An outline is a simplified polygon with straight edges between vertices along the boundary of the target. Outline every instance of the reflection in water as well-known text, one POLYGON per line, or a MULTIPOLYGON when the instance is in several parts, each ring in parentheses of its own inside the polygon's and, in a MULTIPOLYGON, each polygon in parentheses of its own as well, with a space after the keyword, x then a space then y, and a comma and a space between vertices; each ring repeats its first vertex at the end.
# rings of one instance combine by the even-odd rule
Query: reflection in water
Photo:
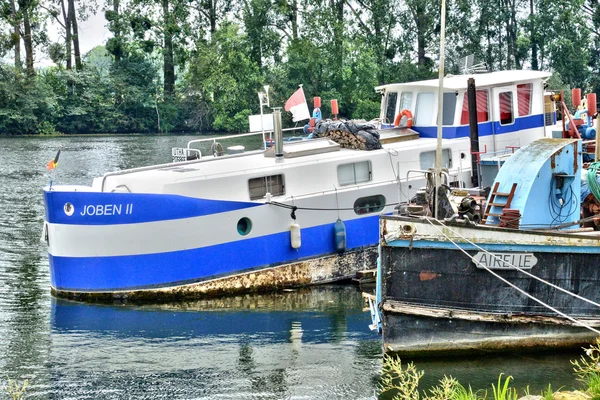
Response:
MULTIPOLYGON (((362 312, 362 302, 358 289, 351 286, 328 286, 274 294, 238 296, 231 298, 146 306, 124 305, 94 305, 58 299, 52 299, 51 335, 54 360, 62 360, 61 373, 69 375, 85 364, 97 373, 110 375, 117 369, 150 373, 156 376, 194 371, 196 375, 212 375, 214 387, 210 387, 211 398, 227 398, 227 394, 236 393, 237 398, 287 398, 291 396, 306 396, 313 398, 342 395, 351 398, 368 398, 372 393, 372 377, 377 371, 372 368, 380 355, 380 345, 372 346, 372 353, 356 352, 358 344, 366 342, 379 343, 379 339, 367 329, 368 316, 362 312), (346 339, 340 340, 339 330, 340 320, 344 321, 346 339), (320 387, 318 395, 314 393, 314 386, 320 387)), ((113 389, 126 390, 105 382, 113 389)))
MULTIPOLYGON (((362 311, 363 303, 357 288, 345 286, 324 287, 267 295, 257 295, 141 307, 129 305, 100 306, 53 300, 49 293, 48 262, 45 245, 39 242, 44 216, 41 188, 51 181, 45 165, 62 146, 60 162, 53 178, 55 183, 89 185, 94 177, 119 169, 170 162, 171 148, 184 146, 191 137, 103 136, 64 137, 44 138, 0 138, 0 339, 0 388, 7 378, 30 381, 29 398, 152 399, 263 399, 292 398, 325 399, 335 398, 372 399, 377 384, 381 355, 381 338, 368 330, 369 316, 362 311)), ((552 355, 519 355, 416 361, 417 367, 424 370, 423 387, 430 387, 446 374, 456 376, 463 384, 478 388, 489 388, 500 372, 513 375, 519 388, 530 385, 532 393, 537 393, 551 381, 555 388, 576 386, 569 360, 577 358, 579 353, 552 355)))

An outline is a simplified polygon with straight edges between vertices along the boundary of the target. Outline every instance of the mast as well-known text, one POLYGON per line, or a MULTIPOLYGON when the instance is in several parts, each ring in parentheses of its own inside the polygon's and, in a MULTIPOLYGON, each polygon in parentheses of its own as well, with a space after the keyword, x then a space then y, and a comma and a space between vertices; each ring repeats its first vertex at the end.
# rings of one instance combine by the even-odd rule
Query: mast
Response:
POLYGON ((435 190, 434 197, 435 201, 434 205, 435 213, 434 217, 438 220, 439 198, 438 200, 439 189, 441 185, 442 153, 442 129, 443 97, 444 62, 445 30, 445 0, 442 0, 441 5, 440 45, 439 77, 438 98, 437 131, 437 143, 435 169, 435 190))

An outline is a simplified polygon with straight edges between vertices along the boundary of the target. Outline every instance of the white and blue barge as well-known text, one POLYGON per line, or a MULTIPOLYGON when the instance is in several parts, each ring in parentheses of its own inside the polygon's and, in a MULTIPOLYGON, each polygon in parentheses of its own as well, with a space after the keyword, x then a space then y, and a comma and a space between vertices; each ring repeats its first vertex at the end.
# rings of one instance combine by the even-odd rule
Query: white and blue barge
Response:
MULTIPOLYGON (((391 214, 397 204, 407 201, 424 182, 422 175, 410 173, 433 167, 436 145, 432 130, 437 118, 436 80, 383 86, 376 89, 382 94, 381 114, 378 123, 382 149, 369 151, 347 149, 326 138, 284 143, 268 149, 241 152, 238 146, 229 154, 202 155, 188 146, 184 154, 198 154, 198 159, 108 173, 95 179, 91 186, 54 185, 44 189, 46 212, 44 237, 48 244, 52 292, 57 296, 96 300, 119 298, 150 300, 272 289, 330 282, 351 278, 359 270, 373 267, 376 258, 380 215, 391 214), (408 114, 414 119, 411 127, 394 125, 398 115, 408 114)), ((523 146, 545 135, 544 116, 544 83, 550 74, 536 71, 508 71, 474 76, 478 86, 478 115, 481 149, 492 151, 509 146, 523 146)), ((445 78, 444 99, 443 153, 449 184, 462 187, 471 185, 470 142, 468 124, 465 118, 467 76, 445 78)))

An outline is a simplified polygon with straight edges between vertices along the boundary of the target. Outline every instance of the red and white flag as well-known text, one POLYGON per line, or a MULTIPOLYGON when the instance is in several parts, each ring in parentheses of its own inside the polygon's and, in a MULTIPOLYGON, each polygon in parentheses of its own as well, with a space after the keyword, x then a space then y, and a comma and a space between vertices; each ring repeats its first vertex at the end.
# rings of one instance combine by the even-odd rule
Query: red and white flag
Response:
POLYGON ((307 119, 310 119, 310 115, 308 107, 302 87, 300 87, 286 102, 284 107, 285 111, 290 111, 293 115, 293 121, 295 122, 307 119))

